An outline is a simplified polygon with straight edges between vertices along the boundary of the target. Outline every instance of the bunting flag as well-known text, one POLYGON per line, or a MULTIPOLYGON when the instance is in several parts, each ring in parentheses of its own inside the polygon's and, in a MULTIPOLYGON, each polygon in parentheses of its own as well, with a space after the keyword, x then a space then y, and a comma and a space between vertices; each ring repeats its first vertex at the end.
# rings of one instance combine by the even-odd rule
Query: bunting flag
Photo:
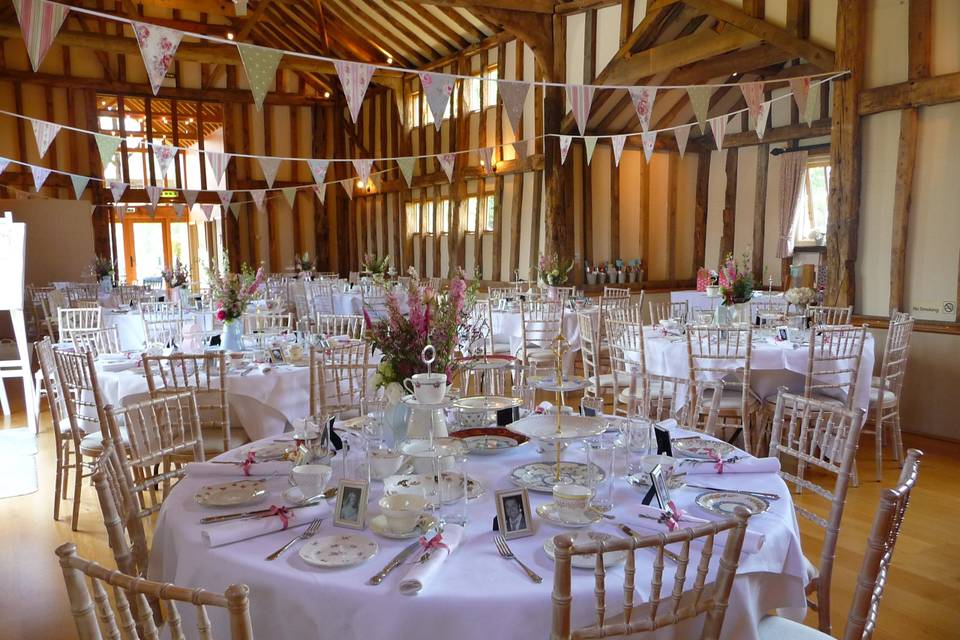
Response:
POLYGON ((589 118, 595 87, 587 85, 582 85, 568 84, 566 87, 567 96, 581 135, 583 135, 589 118))
POLYGON ((240 214, 242 210, 242 203, 234 202, 229 206, 229 210, 233 215, 235 219, 239 220, 240 214))
POLYGON ((111 191, 114 202, 119 202, 124 194, 128 187, 126 183, 119 181, 109 181, 109 187, 111 191))
POLYGON ((32 119, 31 122, 39 155, 43 159, 49 147, 60 130, 61 126, 54 123, 32 119))
POLYGON ((204 155, 217 183, 223 182, 224 175, 228 164, 231 158, 231 154, 212 151, 204 151, 204 155))
POLYGON ((437 131, 441 128, 443 116, 453 91, 453 87, 456 79, 453 75, 420 71, 419 75, 426 100, 433 116, 434 124, 437 131))
POLYGON ((199 192, 198 190, 182 190, 182 195, 184 199, 188 206, 192 209, 196 202, 199 192))
POLYGON ((288 204, 291 209, 293 209, 297 194, 297 189, 294 187, 284 187, 281 191, 288 204))
POLYGON ((403 157, 401 158, 397 158, 396 161, 402 176, 408 187, 412 186, 412 181, 416 158, 412 157, 403 157))
POLYGON ((821 95, 820 84, 812 87, 808 94, 805 110, 801 114, 801 122, 805 123, 809 126, 812 126, 813 121, 819 117, 821 108, 821 95))
POLYGON ((739 84, 740 88, 748 108, 749 119, 752 123, 759 116, 764 92, 764 87, 762 82, 748 82, 739 84))
POLYGON ((491 174, 495 168, 493 165, 493 154, 494 150, 493 147, 485 147, 477 150, 481 167, 487 175, 491 174))
POLYGON ((698 122, 701 133, 706 133, 706 125, 709 106, 709 102, 713 92, 713 88, 706 86, 690 86, 687 90, 692 108, 698 122))
POLYGON ((614 155, 615 165, 618 167, 625 144, 626 140, 626 135, 614 135, 611 140, 614 155))
POLYGON ((317 185, 313 185, 313 190, 320 203, 323 204, 325 203, 326 191, 326 184, 319 184, 317 185))
POLYGON ((597 142, 597 136, 587 136, 583 138, 584 142, 586 157, 586 161, 588 166, 590 165, 592 158, 597 142))
POLYGON ((282 51, 249 44, 239 43, 237 45, 244 67, 257 110, 262 110, 264 98, 275 77, 276 70, 283 55, 282 51))
POLYGON ((561 164, 564 164, 572 141, 572 136, 568 135, 560 135, 558 137, 560 152, 561 164))
POLYGON ((692 124, 688 124, 674 129, 674 133, 680 157, 683 158, 689 137, 690 132, 692 128, 692 124))
POLYGON ((153 142, 151 145, 153 149, 155 159, 158 165, 160 176, 165 176, 177 153, 177 147, 161 143, 153 142))
POLYGON ((69 12, 68 6, 43 0, 13 0, 23 37, 34 73, 38 70, 47 53, 69 12))
POLYGON ((648 131, 650 120, 657 91, 657 87, 632 87, 629 91, 634 108, 641 125, 643 132, 648 131))
POLYGON ((154 96, 158 93, 160 87, 172 62, 184 32, 147 23, 134 22, 132 26, 136 36, 154 96))
POLYGON ((211 221, 213 213, 213 206, 215 205, 209 204, 201 204, 200 207, 203 214, 207 222, 211 221))
POLYGON ((281 159, 276 157, 258 157, 258 162, 267 184, 268 188, 272 188, 277 174, 281 159))
POLYGON ((184 203, 175 203, 171 206, 173 206, 175 212, 175 216, 178 217, 184 216, 183 215, 187 205, 184 203))
POLYGON ((507 116, 513 132, 514 136, 518 136, 526 98, 529 92, 530 83, 517 81, 503 80, 498 80, 497 87, 507 116))
POLYGON ((724 114, 709 119, 710 127, 713 134, 718 151, 722 149, 723 138, 724 138, 729 115, 724 114))
POLYGON ((356 124, 363 99, 374 72, 374 67, 368 64, 336 60, 334 65, 341 83, 352 120, 356 124))
POLYGON ((758 138, 762 139, 764 135, 772 105, 771 101, 766 101, 761 104, 761 108, 755 126, 755 130, 757 134, 758 138))
POLYGON ((452 152, 438 155, 437 160, 447 177, 449 182, 452 182, 453 173, 456 161, 456 157, 452 152))
POLYGON ((249 192, 256 206, 259 211, 263 211, 264 207, 264 202, 266 190, 260 189, 250 190, 249 192))
POLYGON ((790 78, 789 85, 791 90, 800 115, 805 113, 810 89, 810 77, 801 77, 799 78, 790 78))
POLYGON ((306 162, 317 185, 323 185, 329 166, 329 161, 324 159, 311 159, 306 162))
POLYGON ((368 181, 371 171, 373 161, 370 159, 353 159, 352 163, 357 173, 360 182, 361 182, 365 185, 368 181))
POLYGON ((526 140, 520 140, 512 143, 516 156, 517 161, 522 164, 525 162, 527 155, 527 149, 528 145, 526 140))
POLYGON ((349 200, 353 200, 353 185, 351 180, 344 180, 340 181, 341 188, 343 188, 347 195, 349 200))
POLYGON ((151 217, 154 215, 161 195, 161 187, 148 185, 144 187, 147 194, 150 205, 150 213, 151 217))
POLYGON ((10 162, 10 160, 4 158, 0 158, 0 175, 2 175, 5 171, 10 162))
POLYGON ((83 193, 89 182, 90 178, 86 176, 71 175, 71 180, 75 195, 75 199, 80 200, 83 193))
POLYGON ((231 202, 234 192, 231 190, 222 190, 218 192, 218 196, 221 202, 221 206, 224 211, 227 210, 231 202))
POLYGON ((642 147, 647 163, 651 162, 651 157, 654 150, 657 133, 657 131, 643 132, 641 136, 642 147))
POLYGON ((94 135, 100 156, 103 169, 105 170, 114 159, 114 155, 122 140, 118 137, 95 133, 94 135))

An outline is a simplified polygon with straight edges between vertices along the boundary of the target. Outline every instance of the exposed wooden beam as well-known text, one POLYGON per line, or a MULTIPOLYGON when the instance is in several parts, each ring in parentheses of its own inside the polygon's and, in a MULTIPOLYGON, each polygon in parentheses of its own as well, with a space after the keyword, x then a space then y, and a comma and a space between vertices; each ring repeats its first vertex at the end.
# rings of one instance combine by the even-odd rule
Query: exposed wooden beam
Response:
MULTIPOLYGON (((238 42, 245 42, 250 33, 264 15, 265 15, 273 0, 259 0, 256 5, 252 13, 249 13, 245 18, 243 24, 235 34, 234 39, 238 42)), ((223 65, 214 65, 210 70, 207 82, 206 87, 211 87, 223 77, 224 69, 223 65)))
POLYGON ((752 270, 755 283, 761 283, 763 274, 766 212, 766 207, 769 159, 769 143, 760 144, 757 150, 757 163, 754 199, 753 235, 752 248, 752 270))
POLYGON ((694 271, 705 265, 706 234, 709 194, 709 179, 711 154, 705 151, 698 154, 698 163, 696 180, 694 219, 693 267, 694 271))
POLYGON ((412 4, 427 4, 446 7, 461 8, 472 10, 499 9, 521 12, 528 12, 546 14, 554 14, 554 0, 525 0, 518 6, 517 0, 402 0, 412 4))
MULTIPOLYGON (((610 255, 612 259, 620 256, 621 250, 620 235, 621 237, 621 210, 620 212, 621 193, 620 172, 619 168, 615 163, 615 158, 611 152, 609 164, 610 186, 609 202, 610 220, 610 255)), ((589 167, 585 167, 585 171, 590 171, 589 167)))
POLYGON ((960 101, 960 72, 947 74, 868 89, 860 93, 859 114, 862 116, 911 107, 921 107, 960 101))
POLYGON ((738 162, 738 148, 730 148, 726 150, 725 169, 726 182, 724 196, 724 207, 722 213, 722 229, 719 252, 718 264, 722 264, 726 256, 733 252, 734 246, 735 221, 736 211, 738 162))
MULTIPOLYGON (((754 131, 750 130, 738 133, 728 134, 724 137, 723 148, 730 148, 784 142, 830 135, 832 124, 830 119, 821 119, 813 122, 811 126, 803 124, 786 125, 781 127, 769 128, 765 131, 763 139, 759 139, 754 131)), ((695 138, 704 142, 713 139, 708 136, 695 138)))

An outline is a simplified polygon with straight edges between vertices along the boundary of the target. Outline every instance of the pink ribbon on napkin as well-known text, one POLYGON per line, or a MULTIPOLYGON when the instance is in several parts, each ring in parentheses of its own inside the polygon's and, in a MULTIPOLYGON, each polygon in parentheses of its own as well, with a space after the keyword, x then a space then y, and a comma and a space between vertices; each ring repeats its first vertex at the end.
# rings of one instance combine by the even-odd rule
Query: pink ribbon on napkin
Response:
POLYGON ((442 534, 438 533, 429 540, 427 540, 425 536, 420 536, 419 543, 423 552, 426 552, 438 548, 443 548, 449 551, 449 547, 443 542, 442 534))
POLYGON ((715 452, 711 452, 710 456, 714 461, 714 468, 718 474, 723 474, 724 470, 724 463, 723 459, 719 454, 715 452))
POLYGON ((680 520, 685 513, 685 511, 676 507, 675 503, 671 499, 668 503, 669 512, 666 515, 666 519, 665 523, 669 531, 673 531, 680 526, 680 520))
POLYGON ((245 476, 251 476, 250 467, 256 463, 255 452, 249 450, 245 459, 240 465, 242 469, 245 476))
POLYGON ((268 513, 262 517, 266 517, 277 516, 280 520, 282 524, 282 530, 288 529, 289 521, 294 516, 287 507, 281 506, 271 505, 268 513))

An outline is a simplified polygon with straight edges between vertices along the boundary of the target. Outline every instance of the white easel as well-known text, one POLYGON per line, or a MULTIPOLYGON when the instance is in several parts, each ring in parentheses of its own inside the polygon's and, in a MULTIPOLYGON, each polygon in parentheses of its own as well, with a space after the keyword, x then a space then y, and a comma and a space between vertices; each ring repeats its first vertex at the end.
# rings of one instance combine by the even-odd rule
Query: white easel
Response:
POLYGON ((34 393, 30 354, 23 311, 25 258, 25 223, 14 223, 12 217, 12 213, 8 210, 0 219, 0 275, 0 310, 9 310, 14 331, 17 350, 17 358, 7 360, 0 360, 0 378, 16 377, 18 369, 23 382, 24 398, 24 406, 29 426, 34 429, 35 433, 39 432, 38 417, 34 410, 34 393))

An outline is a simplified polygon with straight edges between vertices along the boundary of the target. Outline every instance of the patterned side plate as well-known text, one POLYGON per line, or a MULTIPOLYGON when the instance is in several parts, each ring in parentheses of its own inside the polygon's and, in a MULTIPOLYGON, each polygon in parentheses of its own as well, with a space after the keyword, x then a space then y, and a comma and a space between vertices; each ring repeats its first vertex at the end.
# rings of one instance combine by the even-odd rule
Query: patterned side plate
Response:
POLYGON ((202 506, 218 507, 237 506, 252 504, 262 501, 267 493, 265 486, 266 478, 254 480, 241 480, 233 482, 203 487, 194 497, 195 501, 202 506))
MULTIPOLYGON (((436 476, 432 474, 412 474, 408 475, 395 475, 384 479, 384 491, 385 495, 398 494, 408 494, 423 495, 429 499, 436 492, 436 476)), ((462 475, 445 471, 441 473, 444 503, 454 502, 462 497, 462 475)), ((479 481, 467 476, 467 489, 468 499, 472 500, 482 495, 485 491, 484 487, 479 481)))
MULTIPOLYGON (((611 540, 613 536, 605 533, 590 531, 582 531, 568 534, 572 539, 574 545, 581 545, 591 542, 603 542, 611 540)), ((595 554, 571 556, 571 565, 576 568, 589 569, 595 569, 595 554)), ((603 553, 604 566, 608 567, 621 564, 626 561, 627 554, 626 550, 603 553)), ((543 544, 544 551, 551 559, 555 559, 555 547, 553 537, 549 537, 543 544)))
POLYGON ((451 437, 461 439, 467 447, 470 453, 484 455, 496 454, 520 446, 528 441, 527 437, 502 428, 474 428, 465 429, 452 433, 451 437))
MULTIPOLYGON (((510 478, 513 483, 534 492, 552 493, 553 486, 558 483, 556 476, 556 462, 533 462, 514 468, 510 474, 510 478)), ((560 483, 588 485, 588 469, 586 463, 560 462, 560 483)), ((593 472, 600 482, 605 476, 601 468, 594 465, 593 472)))
MULTIPOLYGON (((650 486, 649 472, 640 472, 626 477, 628 484, 646 491, 650 486)), ((673 474, 668 478, 667 483, 669 490, 675 490, 684 487, 686 483, 686 474, 673 474)))
POLYGON ((332 568, 352 566, 363 562, 375 555, 379 548, 376 542, 367 538, 356 535, 331 535, 310 540, 302 546, 299 552, 300 557, 307 563, 314 566, 325 568, 332 568))
POLYGON ((733 515, 737 507, 745 507, 753 516, 769 509, 769 502, 757 496, 732 492, 718 491, 711 491, 699 495, 696 499, 696 503, 704 509, 712 513, 723 516, 729 516, 733 515))
POLYGON ((734 446, 726 442, 697 437, 690 438, 679 438, 672 441, 671 445, 674 453, 692 458, 703 459, 712 459, 718 456, 725 457, 736 450, 734 446))
POLYGON ((585 511, 574 519, 564 518, 555 504, 551 502, 541 505, 536 508, 536 513, 542 518, 553 525, 565 527, 583 527, 591 525, 599 521, 602 517, 598 512, 591 510, 585 511))

